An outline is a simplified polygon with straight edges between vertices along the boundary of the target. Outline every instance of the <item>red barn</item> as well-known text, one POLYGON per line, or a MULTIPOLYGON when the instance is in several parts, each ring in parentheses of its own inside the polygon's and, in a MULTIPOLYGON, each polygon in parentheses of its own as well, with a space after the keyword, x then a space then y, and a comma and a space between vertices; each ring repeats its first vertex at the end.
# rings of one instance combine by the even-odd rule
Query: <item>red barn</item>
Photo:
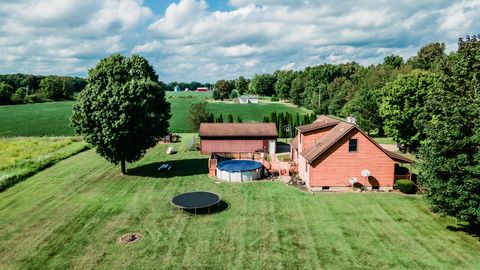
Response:
POLYGON ((210 90, 206 87, 197 87, 196 91, 199 92, 206 92, 210 90))
POLYGON ((276 140, 278 137, 276 126, 274 123, 201 123, 199 131, 201 154, 224 153, 249 153, 260 152, 274 154, 276 151, 276 140))
POLYGON ((355 124, 335 119, 323 115, 311 124, 297 127, 298 134, 291 142, 291 156, 297 166, 299 177, 303 179, 310 189, 343 189, 352 185, 355 181, 356 185, 362 185, 369 188, 391 189, 398 178, 410 178, 410 174, 400 170, 400 165, 413 163, 410 159, 384 149, 371 138, 355 124))

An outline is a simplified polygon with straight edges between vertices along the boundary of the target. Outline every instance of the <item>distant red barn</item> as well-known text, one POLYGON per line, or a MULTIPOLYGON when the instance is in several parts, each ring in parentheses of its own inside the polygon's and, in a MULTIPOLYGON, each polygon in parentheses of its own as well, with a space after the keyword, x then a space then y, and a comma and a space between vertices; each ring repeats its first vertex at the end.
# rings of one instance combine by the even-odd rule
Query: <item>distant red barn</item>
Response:
POLYGON ((276 140, 278 137, 276 126, 274 123, 201 123, 199 131, 201 154, 222 153, 246 153, 261 152, 273 154, 276 153, 276 140))
POLYGON ((206 92, 210 90, 206 87, 199 87, 195 90, 198 92, 206 92))
POLYGON ((291 141, 291 155, 294 162, 297 166, 299 176, 305 181, 307 186, 311 189, 339 188, 352 186, 352 182, 358 182, 354 185, 362 185, 368 188, 376 187, 381 188, 392 188, 396 179, 410 177, 410 174, 399 169, 401 164, 411 164, 411 160, 393 152, 388 151, 379 145, 357 126, 353 123, 342 121, 325 116, 321 116, 311 124, 297 127, 298 135, 291 141), (369 176, 361 175, 364 170, 369 172, 369 176))

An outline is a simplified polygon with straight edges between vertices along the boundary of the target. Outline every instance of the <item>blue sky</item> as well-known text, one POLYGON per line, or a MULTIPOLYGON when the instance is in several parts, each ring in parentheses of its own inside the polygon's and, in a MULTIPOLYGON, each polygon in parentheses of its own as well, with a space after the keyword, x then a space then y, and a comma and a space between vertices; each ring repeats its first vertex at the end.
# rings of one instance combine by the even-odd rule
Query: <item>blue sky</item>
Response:
MULTIPOLYGON (((147 6, 151 8, 156 14, 163 14, 168 6, 173 3, 178 3, 179 1, 154 0, 153 0, 146 0, 142 3, 147 6)), ((227 11, 232 10, 233 6, 228 3, 230 2, 225 0, 221 0, 215 1, 209 0, 205 2, 208 4, 208 10, 213 11, 227 11)))
POLYGON ((114 53, 129 55, 136 53, 145 56, 155 68, 161 80, 214 82, 221 78, 232 79, 242 75, 248 77, 261 73, 270 73, 278 69, 301 69, 307 66, 325 63, 339 63, 354 61, 367 65, 381 62, 385 56, 396 53, 407 58, 415 54, 422 45, 438 41, 445 42, 449 51, 455 50, 458 38, 468 34, 473 35, 480 31, 480 0, 450 1, 441 0, 405 1, 369 0, 360 1, 316 0, 293 1, 289 0, 226 0, 222 1, 182 0, 174 1, 150 0, 0 0, 0 73, 54 74, 84 76, 102 58, 114 53))

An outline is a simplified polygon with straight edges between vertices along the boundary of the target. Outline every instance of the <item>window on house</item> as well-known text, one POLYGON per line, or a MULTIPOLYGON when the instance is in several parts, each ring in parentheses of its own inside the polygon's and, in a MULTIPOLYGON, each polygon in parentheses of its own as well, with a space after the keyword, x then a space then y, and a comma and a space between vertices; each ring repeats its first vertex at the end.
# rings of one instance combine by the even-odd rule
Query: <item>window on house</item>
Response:
POLYGON ((357 150, 357 143, 358 143, 357 139, 349 139, 349 152, 356 152, 357 150))

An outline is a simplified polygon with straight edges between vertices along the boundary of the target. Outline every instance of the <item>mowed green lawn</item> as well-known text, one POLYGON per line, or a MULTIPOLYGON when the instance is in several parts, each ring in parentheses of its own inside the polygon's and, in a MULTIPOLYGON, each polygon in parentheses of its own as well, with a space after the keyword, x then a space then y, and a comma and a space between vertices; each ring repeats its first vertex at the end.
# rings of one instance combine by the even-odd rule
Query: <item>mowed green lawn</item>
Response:
POLYGON ((180 150, 176 155, 166 156, 165 151, 168 145, 163 144, 148 152, 145 158, 135 164, 128 164, 130 176, 120 176, 119 167, 110 164, 90 150, 64 160, 0 194, 0 268, 5 269, 221 269, 480 269, 480 239, 455 229, 458 225, 453 219, 443 218, 431 213, 421 197, 379 193, 308 194, 278 182, 263 182, 239 184, 229 183, 217 183, 207 176, 207 159, 196 152, 186 152, 180 144, 173 145, 180 150), (211 215, 194 216, 173 208, 169 202, 173 195, 194 190, 207 190, 217 192, 230 205, 227 210, 211 215), (116 243, 119 237, 127 232, 139 232, 143 237, 137 242, 125 245, 116 243), (165 160, 174 166, 171 173, 158 173, 154 170, 165 160))
MULTIPOLYGON (((70 118, 72 113, 73 101, 66 101, 64 102, 56 102, 32 104, 0 106, 0 137, 29 136, 70 136, 74 135, 74 131, 70 126, 70 118)), ((302 115, 308 112, 304 109, 281 103, 247 104, 240 104, 220 102, 208 103, 208 110, 216 116, 222 113, 225 120, 228 114, 234 115, 235 119, 238 114, 244 122, 261 122, 264 116, 269 115, 272 111, 297 113, 298 112, 302 115)), ((184 92, 174 93, 167 93, 168 100, 171 104, 172 110, 172 117, 170 121, 170 131, 179 133, 190 131, 189 124, 189 111, 192 103, 205 101, 212 95, 208 93, 184 92)))

